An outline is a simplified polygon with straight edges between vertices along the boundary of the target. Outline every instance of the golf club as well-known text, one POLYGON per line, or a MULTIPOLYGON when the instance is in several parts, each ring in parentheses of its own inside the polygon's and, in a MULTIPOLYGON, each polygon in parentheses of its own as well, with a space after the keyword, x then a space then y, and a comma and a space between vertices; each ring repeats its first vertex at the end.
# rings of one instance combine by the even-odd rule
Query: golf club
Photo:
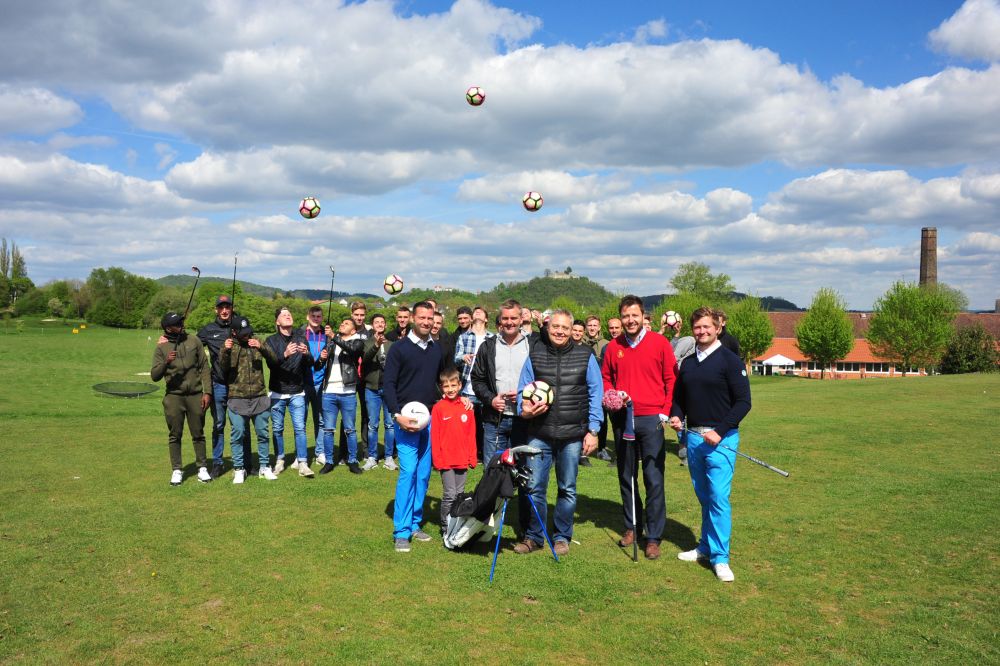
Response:
MULTIPOLYGON (((782 470, 754 457, 721 443, 717 446, 727 449, 740 456, 754 463, 779 474, 785 477, 789 477, 789 472, 782 470)), ((664 427, 663 425, 670 419, 665 415, 660 413, 660 428, 664 427)), ((692 431, 685 427, 681 432, 691 433, 692 431)))
POLYGON ((235 313, 235 299, 236 277, 238 254, 237 252, 234 256, 234 264, 233 279, 231 293, 232 308, 232 312, 235 313))
MULTIPOLYGON (((193 284, 187 305, 184 311, 183 318, 185 321, 190 311, 196 289, 200 279, 201 271, 197 266, 192 266, 190 269, 196 273, 196 278, 193 284)), ((173 346, 173 350, 176 351, 178 342, 178 340, 175 340, 173 346)))
POLYGON ((333 290, 334 284, 335 273, 334 266, 332 265, 330 266, 331 274, 331 283, 329 295, 328 311, 327 316, 327 323, 330 324, 332 313, 333 290))
POLYGON ((630 471, 630 484, 632 504, 633 534, 633 562, 638 564, 638 520, 636 507, 635 484, 635 479, 638 469, 638 459, 637 452, 634 445, 632 450, 633 460, 633 465, 630 471))

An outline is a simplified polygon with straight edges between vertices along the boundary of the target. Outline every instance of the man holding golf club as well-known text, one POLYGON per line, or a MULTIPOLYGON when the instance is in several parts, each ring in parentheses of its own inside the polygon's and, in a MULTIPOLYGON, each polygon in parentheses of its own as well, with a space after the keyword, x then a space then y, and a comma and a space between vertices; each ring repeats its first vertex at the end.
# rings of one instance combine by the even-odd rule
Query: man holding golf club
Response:
POLYGON ((738 425, 751 409, 750 388, 745 366, 740 358, 722 345, 718 338, 722 327, 720 312, 703 306, 692 313, 690 320, 696 343, 696 352, 681 367, 668 423, 677 433, 685 430, 688 452, 688 464, 694 488, 702 508, 701 537, 696 549, 677 554, 682 561, 709 561, 719 581, 731 582, 735 579, 729 563, 731 524, 730 492, 739 442, 738 425))
POLYGON ((665 446, 659 418, 671 406, 677 367, 671 344, 661 335, 645 328, 643 304, 637 296, 627 295, 620 300, 619 312, 624 332, 605 346, 602 370, 604 389, 618 392, 627 407, 612 413, 616 443, 616 457, 626 530, 619 544, 624 547, 633 546, 633 555, 636 559, 637 545, 644 527, 646 539, 644 554, 647 559, 656 560, 660 555, 660 543, 666 524, 664 481, 665 446), (640 460, 646 492, 646 513, 641 525, 642 503, 635 490, 640 460))

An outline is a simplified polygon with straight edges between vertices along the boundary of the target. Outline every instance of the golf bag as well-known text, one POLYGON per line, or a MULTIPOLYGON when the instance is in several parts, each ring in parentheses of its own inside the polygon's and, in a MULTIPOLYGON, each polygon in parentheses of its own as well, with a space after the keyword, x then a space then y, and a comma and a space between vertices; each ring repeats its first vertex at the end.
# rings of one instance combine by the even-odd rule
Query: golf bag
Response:
POLYGON ((449 513, 444 539, 445 548, 456 550, 474 541, 489 541, 495 536, 500 519, 499 511, 504 502, 514 497, 515 487, 524 485, 531 476, 530 471, 523 465, 522 458, 540 452, 536 447, 520 446, 496 453, 486 467, 482 478, 472 493, 461 493, 456 497, 449 513))

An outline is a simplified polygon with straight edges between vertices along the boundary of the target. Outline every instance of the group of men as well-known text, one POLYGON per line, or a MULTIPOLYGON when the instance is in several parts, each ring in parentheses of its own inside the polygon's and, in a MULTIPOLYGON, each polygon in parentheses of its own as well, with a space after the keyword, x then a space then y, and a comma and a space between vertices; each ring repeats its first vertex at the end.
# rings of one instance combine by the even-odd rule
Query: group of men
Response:
POLYGON ((602 339, 600 318, 578 321, 566 309, 538 314, 509 299, 500 306, 495 333, 488 330, 489 315, 484 308, 459 308, 455 333, 447 332, 436 303, 424 301, 396 312, 396 328, 387 332, 385 318, 377 313, 368 322, 363 302, 351 303, 351 317, 341 321, 336 332, 322 321, 322 309, 313 306, 305 326, 295 330, 289 310, 276 311, 275 333, 262 342, 253 337, 248 321, 233 314, 228 296, 216 300, 216 320, 199 331, 196 342, 186 336, 180 316, 168 312, 154 359, 152 378, 167 377, 166 415, 175 485, 181 483, 180 438, 186 416, 195 447, 200 482, 221 476, 225 419, 230 420, 235 483, 242 483, 248 471, 273 480, 284 470, 284 412, 289 411, 295 436, 294 467, 302 477, 312 477, 306 442, 307 411, 312 410, 316 461, 324 475, 335 465, 334 435, 339 415, 346 463, 355 474, 377 467, 379 421, 384 425, 384 467, 398 470, 392 533, 397 551, 408 552, 410 542, 432 539, 424 530, 423 505, 430 477, 430 429, 401 413, 404 404, 418 401, 430 410, 439 397, 436 378, 445 366, 454 364, 461 374, 463 404, 475 414, 482 460, 517 444, 527 444, 540 450, 527 461, 532 475, 527 488, 538 514, 530 510, 522 497, 516 553, 527 554, 543 548, 547 512, 546 491, 553 466, 558 488, 552 535, 556 554, 568 554, 573 532, 578 468, 593 453, 606 460, 606 423, 611 421, 624 522, 621 547, 643 542, 644 557, 657 560, 666 523, 664 472, 666 450, 663 428, 666 422, 692 450, 690 469, 696 493, 703 506, 702 539, 696 549, 677 555, 681 560, 709 560, 720 580, 733 580, 728 564, 729 525, 728 500, 740 420, 749 410, 749 387, 741 359, 722 345, 736 342, 723 332, 721 313, 703 307, 690 322, 695 336, 680 336, 681 323, 653 331, 640 298, 626 295, 619 304, 619 316, 606 322, 611 340, 602 339), (547 382, 555 395, 551 403, 523 400, 521 390, 534 380, 547 382), (212 463, 209 471, 199 415, 211 406, 213 419, 212 463), (355 417, 359 393, 362 406, 364 465, 359 464, 355 417), (259 469, 249 470, 248 436, 251 423, 257 434, 259 469), (625 409, 608 408, 607 393, 616 393, 625 409), (645 490, 645 509, 635 489, 640 469, 645 490), (270 465, 269 419, 275 451, 275 466, 270 465), (263 382, 263 364, 271 368, 268 386, 263 382))

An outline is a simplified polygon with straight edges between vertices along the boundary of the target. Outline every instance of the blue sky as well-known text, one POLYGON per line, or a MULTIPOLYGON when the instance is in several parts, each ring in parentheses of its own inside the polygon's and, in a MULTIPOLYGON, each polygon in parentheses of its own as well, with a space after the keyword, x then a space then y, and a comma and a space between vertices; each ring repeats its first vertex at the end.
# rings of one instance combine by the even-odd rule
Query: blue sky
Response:
POLYGON ((11 9, 0 27, 0 234, 23 248, 34 281, 85 277, 93 267, 117 265, 153 278, 197 264, 208 274, 225 275, 236 251, 246 279, 285 288, 323 287, 332 262, 341 288, 374 292, 387 272, 400 273, 410 286, 446 285, 478 290, 568 265, 616 291, 662 293, 678 264, 696 259, 730 275, 740 290, 785 297, 805 306, 819 287, 834 287, 856 308, 866 308, 897 279, 915 280, 921 226, 938 226, 940 279, 965 291, 973 307, 990 308, 1000 290, 1000 10, 1000 0, 908 3, 677 2, 663 3, 545 2, 256 3, 186 2, 126 8, 61 0, 11 9), (297 201, 308 194, 320 197, 324 213, 309 223, 296 216, 297 201), (519 207, 527 189, 543 192, 546 207, 532 215, 519 207), (473 109, 462 100, 466 85, 484 86, 487 104, 473 109))

